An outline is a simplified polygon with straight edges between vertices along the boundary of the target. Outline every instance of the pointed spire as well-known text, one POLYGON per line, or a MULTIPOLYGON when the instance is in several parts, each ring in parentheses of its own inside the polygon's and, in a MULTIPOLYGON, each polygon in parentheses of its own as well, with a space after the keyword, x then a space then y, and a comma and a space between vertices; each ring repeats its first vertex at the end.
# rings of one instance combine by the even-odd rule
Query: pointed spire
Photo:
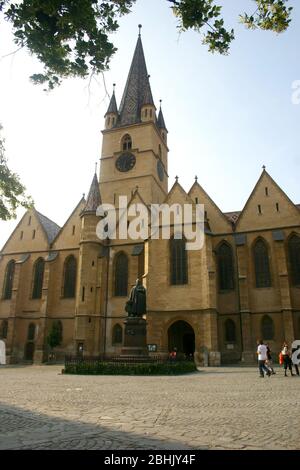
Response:
POLYGON ((160 129, 164 129, 167 130, 165 123, 163 114, 161 106, 162 100, 160 100, 160 108, 157 121, 157 124, 160 129))
MULTIPOLYGON (((127 81, 120 106, 120 120, 119 125, 124 126, 141 122, 141 107, 146 104, 154 106, 152 94, 145 59, 140 33, 139 34, 135 50, 127 81)), ((140 25, 139 30, 140 32, 140 25)))
POLYGON ((88 195, 86 204, 82 212, 83 215, 87 213, 93 212, 95 213, 99 205, 101 205, 101 198, 98 179, 96 174, 95 172, 92 182, 89 193, 88 195))
POLYGON ((118 114, 118 110, 117 105, 115 94, 115 84, 113 84, 113 92, 108 109, 105 115, 105 118, 107 114, 112 113, 118 114))

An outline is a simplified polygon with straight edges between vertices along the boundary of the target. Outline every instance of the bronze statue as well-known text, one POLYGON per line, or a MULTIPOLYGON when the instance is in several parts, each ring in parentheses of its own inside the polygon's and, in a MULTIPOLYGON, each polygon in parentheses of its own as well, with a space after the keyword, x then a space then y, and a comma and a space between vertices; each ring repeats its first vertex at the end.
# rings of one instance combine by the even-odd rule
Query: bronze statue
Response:
POLYGON ((146 289, 138 278, 135 285, 131 290, 129 299, 126 303, 125 309, 128 314, 128 317, 142 317, 146 312, 146 289))

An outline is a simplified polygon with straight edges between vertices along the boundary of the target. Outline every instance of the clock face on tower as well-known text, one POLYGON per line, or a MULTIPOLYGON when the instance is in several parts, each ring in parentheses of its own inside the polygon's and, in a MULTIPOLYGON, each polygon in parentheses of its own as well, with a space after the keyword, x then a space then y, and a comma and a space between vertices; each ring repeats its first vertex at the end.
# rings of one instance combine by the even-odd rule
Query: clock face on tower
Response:
POLYGON ((136 160, 135 156, 131 153, 130 152, 126 152, 122 154, 121 154, 116 161, 116 168, 121 172, 126 172, 130 170, 135 166, 136 160))
POLYGON ((164 177, 164 170, 162 162, 159 160, 158 159, 157 166, 157 170, 160 181, 163 181, 164 177))

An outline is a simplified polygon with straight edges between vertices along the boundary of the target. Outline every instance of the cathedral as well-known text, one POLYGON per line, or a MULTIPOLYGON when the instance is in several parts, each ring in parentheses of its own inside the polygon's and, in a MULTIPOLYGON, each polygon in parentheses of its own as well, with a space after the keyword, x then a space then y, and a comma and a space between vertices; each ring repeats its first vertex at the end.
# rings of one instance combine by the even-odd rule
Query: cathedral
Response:
POLYGON ((196 177, 187 193, 177 178, 170 189, 168 182, 168 131, 161 107, 157 110, 152 95, 141 38, 139 34, 122 99, 119 106, 113 92, 105 117, 99 175, 94 175, 87 198, 81 198, 62 228, 34 208, 26 212, 0 253, 0 337, 6 344, 7 363, 29 362, 40 363, 48 360, 49 351, 48 338, 55 330, 58 343, 54 349, 57 358, 62 361, 66 354, 81 354, 91 356, 103 354, 120 354, 124 337, 125 305, 136 279, 140 279, 147 291, 147 343, 149 354, 167 356, 175 346, 179 353, 194 357, 198 365, 213 366, 242 362, 251 365, 256 359, 256 342, 259 337, 269 344, 272 351, 279 351, 284 340, 290 343, 295 339, 300 339, 300 205, 294 204, 264 168, 244 208, 237 212, 224 213, 207 194, 196 177), (100 203, 118 204, 119 196, 127 196, 129 204, 142 204, 148 209, 151 204, 203 204, 205 209, 204 246, 199 250, 186 251, 185 239, 175 239, 172 225, 170 239, 99 239, 96 233, 99 217, 96 212, 100 203))

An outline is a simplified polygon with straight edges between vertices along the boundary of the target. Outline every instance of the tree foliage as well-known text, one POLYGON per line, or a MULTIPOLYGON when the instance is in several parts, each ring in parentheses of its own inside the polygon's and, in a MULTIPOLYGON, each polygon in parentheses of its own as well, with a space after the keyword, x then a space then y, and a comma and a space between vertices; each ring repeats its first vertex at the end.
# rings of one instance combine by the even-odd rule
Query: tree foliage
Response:
POLYGON ((33 202, 32 199, 25 194, 26 189, 21 183, 17 174, 14 173, 8 168, 5 156, 4 140, 1 136, 2 127, 0 123, 0 220, 8 220, 16 217, 16 209, 20 206, 28 208, 32 206, 33 202))
MULTIPOLYGON (((34 83, 46 84, 50 90, 60 83, 65 77, 86 77, 90 74, 102 72, 108 69, 110 60, 116 49, 108 36, 117 30, 120 16, 130 13, 132 6, 139 0, 0 0, 0 11, 4 12, 5 19, 12 23, 15 43, 20 47, 25 47, 40 60, 44 68, 43 72, 32 75, 31 79, 34 83)), ((178 27, 182 32, 191 29, 200 33, 203 42, 208 48, 210 52, 217 52, 223 54, 228 54, 231 44, 234 39, 234 29, 226 29, 222 15, 222 8, 217 0, 161 0, 168 3, 178 21, 178 27)), ((239 20, 248 28, 267 30, 279 33, 287 29, 291 20, 292 7, 290 7, 290 0, 253 0, 253 12, 240 14, 239 20)))

